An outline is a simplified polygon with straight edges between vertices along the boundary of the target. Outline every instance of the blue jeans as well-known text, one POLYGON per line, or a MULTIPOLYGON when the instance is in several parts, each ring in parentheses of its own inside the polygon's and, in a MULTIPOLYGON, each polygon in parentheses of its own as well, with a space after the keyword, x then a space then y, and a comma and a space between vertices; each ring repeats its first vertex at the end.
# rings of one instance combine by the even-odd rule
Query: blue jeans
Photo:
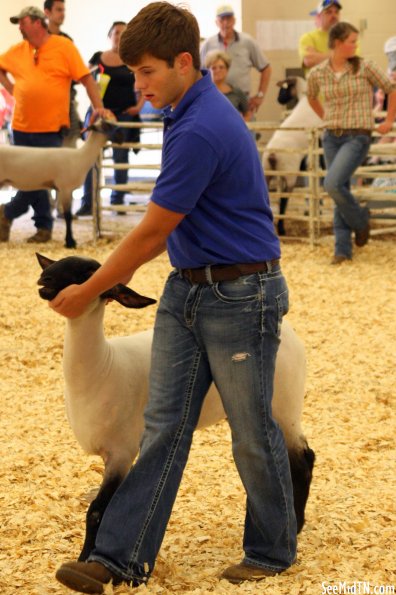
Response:
MULTIPOLYGON (((34 191, 18 191, 8 204, 5 205, 4 214, 7 219, 12 220, 26 213, 31 205, 35 213, 32 218, 36 227, 42 229, 52 230, 53 225, 53 221, 49 199, 48 190, 36 190, 34 191)), ((27 133, 13 130, 13 144, 18 146, 41 147, 61 147, 63 139, 61 133, 27 133)))
POLYGON ((247 495, 247 500, 243 549, 248 563, 277 571, 285 570, 293 563, 296 553, 296 523, 288 455, 282 432, 272 416, 273 378, 282 317, 288 310, 288 292, 285 280, 278 265, 272 272, 243 276, 236 280, 205 285, 192 284, 174 271, 168 278, 156 317, 150 379, 150 397, 145 413, 145 426, 140 453, 136 463, 114 495, 103 517, 89 561, 98 561, 123 578, 139 584, 151 575, 183 474, 204 397, 213 380, 218 387, 231 428, 233 456, 247 495))
MULTIPOLYGON (((84 184, 83 196, 81 202, 82 206, 92 210, 92 204, 93 174, 98 175, 93 167, 87 174, 84 184)), ((124 164, 129 162, 129 148, 112 148, 113 160, 115 164, 124 164)), ((140 129, 132 128, 122 128, 124 138, 122 142, 139 142, 140 138, 140 129)), ((114 184, 126 184, 128 181, 128 169, 114 169, 114 184)), ((120 205, 124 203, 125 191, 112 190, 110 198, 111 204, 120 205)), ((140 118, 122 113, 116 114, 118 122, 133 122, 140 121, 140 118)), ((88 125, 92 113, 89 109, 85 119, 84 126, 88 125)), ((134 149, 135 154, 140 150, 134 149)))
POLYGON ((367 226, 369 218, 368 209, 360 206, 350 190, 350 180, 355 170, 361 165, 368 153, 371 141, 370 136, 364 134, 336 136, 326 129, 323 136, 323 145, 327 169, 327 174, 324 181, 324 188, 335 202, 333 225, 335 238, 335 254, 352 258, 352 231, 362 230, 367 226))

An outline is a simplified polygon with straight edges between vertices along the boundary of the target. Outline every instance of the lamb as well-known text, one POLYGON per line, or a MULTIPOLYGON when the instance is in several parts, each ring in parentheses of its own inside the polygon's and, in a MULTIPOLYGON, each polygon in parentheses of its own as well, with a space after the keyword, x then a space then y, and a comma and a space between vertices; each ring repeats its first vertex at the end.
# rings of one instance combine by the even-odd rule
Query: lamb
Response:
MULTIPOLYGON (((264 171, 268 169, 283 171, 298 171, 305 153, 307 153, 309 139, 305 130, 282 130, 282 128, 304 127, 308 128, 321 127, 323 122, 310 106, 305 94, 306 88, 306 81, 300 77, 286 79, 277 83, 280 88, 278 102, 284 104, 294 97, 298 97, 298 102, 288 117, 281 123, 280 130, 276 131, 267 143, 262 159, 264 171), (283 152, 282 149, 292 149, 299 149, 298 153, 283 152)), ((288 174, 282 177, 282 191, 291 192, 297 183, 297 174, 288 174)), ((280 199, 279 214, 284 216, 289 198, 284 197, 280 199)), ((285 235, 284 220, 280 218, 277 227, 279 235, 285 235)), ((267 181, 269 185, 272 177, 267 176, 267 181)))
POLYGON ((63 207, 64 217, 66 226, 65 247, 70 248, 76 248, 76 243, 72 234, 72 215, 71 211, 72 191, 83 184, 87 172, 94 164, 101 149, 111 134, 116 142, 121 142, 121 132, 114 123, 99 119, 87 128, 90 132, 87 140, 81 148, 43 148, 16 146, 0 146, 0 188, 7 184, 24 191, 43 189, 56 189, 59 194, 59 200, 63 207))
MULTIPOLYGON (((148 394, 148 379, 153 331, 147 330, 130 336, 105 339, 103 321, 106 300, 110 298, 129 308, 141 308, 153 304, 155 300, 139 295, 124 285, 118 284, 92 302, 83 315, 75 319, 67 319, 64 346, 63 366, 64 372, 66 410, 71 427, 79 443, 87 453, 102 456, 105 467, 103 480, 97 496, 90 504, 86 518, 86 536, 79 560, 86 560, 94 544, 97 531, 107 504, 127 473, 137 455, 144 424, 143 413, 148 394)), ((294 490, 294 502, 299 532, 303 528, 305 507, 308 498, 315 456, 302 433, 301 422, 306 368, 304 346, 286 319, 282 325, 281 340, 276 363, 273 405, 273 412, 283 431, 288 450, 294 490)), ((37 253, 38 260, 43 271, 38 281, 40 297, 47 300, 53 299, 61 289, 73 283, 81 284, 101 265, 93 259, 74 256, 54 261, 37 253)), ((226 418, 217 388, 212 384, 205 399, 198 425, 199 429, 226 418)))

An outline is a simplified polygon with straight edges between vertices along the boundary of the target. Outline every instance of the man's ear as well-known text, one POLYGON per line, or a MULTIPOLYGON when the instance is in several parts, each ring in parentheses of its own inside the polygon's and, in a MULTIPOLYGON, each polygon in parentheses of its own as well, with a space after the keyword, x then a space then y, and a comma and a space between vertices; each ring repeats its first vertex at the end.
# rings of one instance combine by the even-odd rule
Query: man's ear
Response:
POLYGON ((180 72, 184 74, 188 72, 193 66, 193 62, 192 55, 188 52, 182 52, 176 56, 175 60, 180 71, 180 72))

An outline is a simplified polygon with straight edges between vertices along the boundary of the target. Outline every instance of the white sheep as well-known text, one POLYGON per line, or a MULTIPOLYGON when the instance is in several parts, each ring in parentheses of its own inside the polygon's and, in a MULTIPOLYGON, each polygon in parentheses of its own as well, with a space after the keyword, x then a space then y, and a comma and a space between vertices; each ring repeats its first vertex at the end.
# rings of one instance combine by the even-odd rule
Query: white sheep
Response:
MULTIPOLYGON (((300 77, 278 82, 283 104, 294 97, 298 97, 298 102, 290 114, 280 125, 280 129, 276 130, 268 142, 262 157, 263 170, 294 171, 299 171, 302 159, 308 150, 309 139, 306 130, 282 130, 282 128, 311 128, 323 126, 323 121, 314 111, 309 104, 306 95, 306 81, 300 77), (296 153, 282 151, 282 149, 299 149, 296 153)), ((297 180, 297 174, 282 175, 282 190, 289 193, 295 187, 297 180)), ((279 214, 284 215, 287 207, 288 198, 280 198, 279 214)), ((285 235, 283 219, 278 219, 278 235, 285 235)), ((269 184, 273 176, 266 176, 269 184)))
MULTIPOLYGON (((153 331, 147 330, 130 336, 105 339, 103 321, 106 299, 111 298, 129 308, 142 308, 156 301, 142 296, 123 285, 119 284, 92 302, 82 316, 66 321, 63 364, 65 383, 65 397, 68 419, 78 441, 86 452, 103 457, 105 468, 103 481, 96 499, 90 504, 86 519, 86 537, 79 560, 86 560, 94 544, 97 531, 105 509, 113 494, 127 473, 138 452, 144 424, 143 414, 148 395, 148 381, 153 331)), ((306 367, 304 346, 286 319, 282 324, 281 341, 276 363, 273 404, 273 412, 283 431, 288 450, 294 489, 294 502, 299 530, 302 529, 314 462, 314 453, 308 446, 301 427, 306 367)), ((95 260, 73 256, 54 261, 36 254, 43 271, 37 283, 41 286, 39 293, 43 299, 52 300, 61 289, 73 283, 82 284, 101 265, 95 260)), ((204 402, 198 425, 201 429, 226 417, 217 388, 212 384, 204 402)))
POLYGON ((77 245, 72 234, 72 218, 71 207, 73 190, 82 185, 89 170, 94 164, 100 152, 110 135, 115 134, 115 142, 120 142, 120 131, 116 128, 116 122, 112 123, 99 119, 87 129, 91 132, 81 148, 46 148, 0 145, 0 188, 4 185, 10 185, 22 191, 29 191, 41 189, 54 189, 58 191, 58 199, 63 207, 66 228, 65 247, 73 248, 77 245))

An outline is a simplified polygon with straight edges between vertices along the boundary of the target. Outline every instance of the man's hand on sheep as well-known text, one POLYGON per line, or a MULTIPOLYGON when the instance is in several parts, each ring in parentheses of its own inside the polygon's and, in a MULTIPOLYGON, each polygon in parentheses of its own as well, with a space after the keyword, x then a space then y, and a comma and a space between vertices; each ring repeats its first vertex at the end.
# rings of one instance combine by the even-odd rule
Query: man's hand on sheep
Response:
POLYGON ((83 283, 82 285, 73 284, 60 291, 56 297, 49 302, 49 306, 58 313, 68 318, 76 318, 82 315, 93 298, 92 295, 88 295, 83 283))
POLYGON ((103 107, 104 108, 95 108, 92 113, 90 120, 89 125, 92 125, 97 119, 101 118, 107 120, 111 120, 116 121, 116 118, 112 111, 103 107))

